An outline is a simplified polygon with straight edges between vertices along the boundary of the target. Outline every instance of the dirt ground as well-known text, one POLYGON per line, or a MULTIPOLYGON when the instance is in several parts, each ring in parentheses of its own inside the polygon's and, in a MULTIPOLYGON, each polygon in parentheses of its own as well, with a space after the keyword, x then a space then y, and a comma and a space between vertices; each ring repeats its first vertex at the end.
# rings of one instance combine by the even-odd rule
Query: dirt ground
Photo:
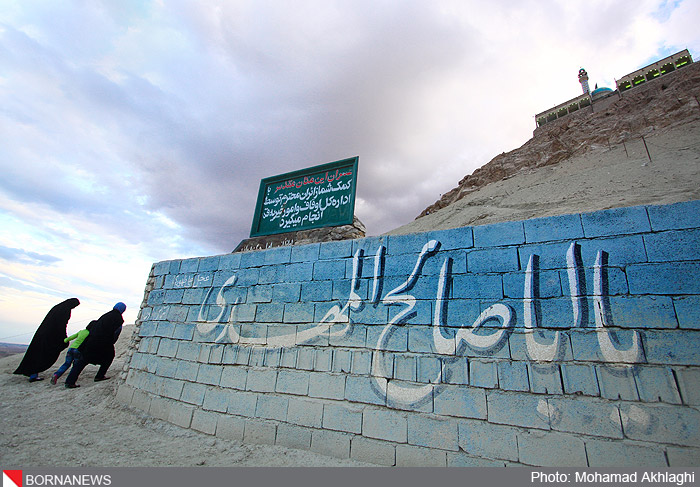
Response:
POLYGON ((50 385, 49 378, 66 357, 64 351, 54 366, 42 374, 45 380, 29 384, 26 377, 12 374, 21 360, 22 353, 0 359, 0 459, 3 469, 49 467, 140 467, 157 466, 280 467, 284 466, 305 467, 337 467, 369 466, 358 462, 327 457, 319 454, 276 446, 242 444, 224 440, 149 417, 142 412, 118 404, 115 400, 118 371, 122 369, 133 326, 127 326, 117 342, 117 356, 108 374, 112 379, 101 382, 92 381, 98 367, 89 365, 79 378, 80 389, 66 389, 60 380, 57 385, 50 385))

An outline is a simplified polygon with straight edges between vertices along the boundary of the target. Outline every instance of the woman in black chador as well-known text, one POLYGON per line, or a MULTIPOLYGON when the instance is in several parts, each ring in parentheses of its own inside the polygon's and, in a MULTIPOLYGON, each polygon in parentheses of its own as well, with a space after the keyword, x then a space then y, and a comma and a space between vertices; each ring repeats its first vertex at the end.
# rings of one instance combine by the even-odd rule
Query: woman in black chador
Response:
POLYGON ((123 319, 122 314, 126 309, 126 305, 120 302, 115 305, 113 309, 103 315, 97 320, 90 322, 87 327, 89 334, 78 348, 80 355, 74 362, 65 384, 67 388, 80 387, 75 383, 83 369, 89 364, 100 365, 94 380, 99 381, 109 379, 105 375, 115 356, 114 346, 122 330, 123 319))
POLYGON ((30 382, 42 380, 37 374, 50 368, 58 358, 62 350, 69 345, 63 341, 67 336, 66 330, 68 322, 71 316, 71 310, 79 305, 80 301, 76 298, 71 298, 53 307, 48 313, 35 333, 29 346, 19 366, 13 373, 28 376, 30 382))

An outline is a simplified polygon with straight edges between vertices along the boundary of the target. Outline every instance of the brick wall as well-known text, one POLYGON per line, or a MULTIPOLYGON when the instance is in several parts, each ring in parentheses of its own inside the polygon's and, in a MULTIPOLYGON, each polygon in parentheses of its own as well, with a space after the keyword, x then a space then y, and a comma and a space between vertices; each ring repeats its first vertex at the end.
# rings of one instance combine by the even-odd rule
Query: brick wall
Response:
POLYGON ((494 466, 700 466, 700 200, 672 205, 627 208, 425 233, 279 248, 263 251, 161 262, 153 266, 125 381, 117 395, 122 402, 178 425, 236 441, 279 445, 385 465, 494 466))

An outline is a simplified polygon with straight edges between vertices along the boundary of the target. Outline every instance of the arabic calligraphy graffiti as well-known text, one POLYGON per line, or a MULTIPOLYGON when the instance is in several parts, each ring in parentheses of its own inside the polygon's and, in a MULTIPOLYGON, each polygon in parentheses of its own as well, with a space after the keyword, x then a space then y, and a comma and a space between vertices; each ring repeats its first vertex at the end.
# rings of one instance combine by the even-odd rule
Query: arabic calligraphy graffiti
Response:
MULTIPOLYGON (((382 359, 382 352, 389 350, 388 341, 394 331, 407 322, 416 305, 416 297, 410 292, 419 280, 424 263, 438 254, 441 242, 431 239, 423 246, 407 279, 380 298, 384 276, 383 266, 386 250, 383 245, 379 245, 375 254, 371 289, 367 302, 400 308, 383 328, 374 346, 371 368, 372 384, 375 391, 395 403, 414 404, 439 391, 436 387, 444 378, 446 359, 428 384, 412 385, 393 380, 382 359)), ((466 348, 486 354, 502 346, 515 326, 515 312, 509 303, 495 303, 485 308, 471 325, 464 324, 455 330, 446 326, 449 309, 447 286, 451 271, 453 257, 446 256, 441 266, 435 292, 432 321, 432 348, 435 354, 448 358, 460 358, 466 348)), ((585 317, 592 312, 595 324, 595 333, 602 356, 607 362, 630 365, 644 360, 638 332, 632 331, 631 345, 623 349, 618 343, 616 332, 611 332, 612 318, 608 298, 605 293, 607 276, 607 252, 598 251, 593 268, 593 309, 589 311, 584 269, 578 244, 572 241, 566 254, 566 272, 571 300, 573 327, 585 327, 585 317)), ((359 282, 364 251, 359 249, 354 254, 351 284, 347 300, 342 307, 336 304, 313 327, 302 329, 290 328, 289 332, 275 337, 274 341, 263 346, 278 348, 307 344, 321 335, 344 336, 352 330, 353 322, 351 311, 360 311, 365 304, 357 291, 359 282)), ((530 255, 524 275, 522 306, 526 349, 529 359, 539 363, 551 363, 562 359, 561 332, 556 330, 553 338, 545 338, 539 334, 541 317, 537 311, 538 299, 536 281, 538 272, 536 255, 530 255)), ((237 344, 241 341, 236 315, 241 299, 237 298, 229 304, 224 295, 225 289, 235 285, 238 276, 234 274, 218 290, 215 301, 220 313, 208 320, 203 308, 217 288, 209 289, 200 307, 196 329, 202 336, 210 333, 222 323, 226 323, 214 342, 230 341, 237 344), (230 311, 230 319, 224 314, 230 311)))

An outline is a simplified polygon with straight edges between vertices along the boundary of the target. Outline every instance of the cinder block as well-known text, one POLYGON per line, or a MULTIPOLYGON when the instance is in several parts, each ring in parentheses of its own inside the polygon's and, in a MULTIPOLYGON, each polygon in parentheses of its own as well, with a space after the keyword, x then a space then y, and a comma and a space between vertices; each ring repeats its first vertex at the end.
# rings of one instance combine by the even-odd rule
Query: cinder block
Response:
POLYGON ((525 243, 525 233, 522 221, 513 221, 511 222, 503 222, 492 224, 473 227, 474 247, 502 247, 508 245, 515 245, 525 243))
POLYGON ((471 386, 485 388, 498 388, 498 381, 497 362, 489 361, 482 361, 473 359, 469 361, 469 381, 471 386))
POLYGON ((287 418, 287 411, 289 402, 288 398, 280 396, 276 396, 269 394, 259 396, 256 409, 256 417, 266 419, 285 421, 287 418))
POLYGON ((359 407, 355 407, 337 403, 327 403, 323 405, 323 417, 322 424, 323 428, 333 430, 359 434, 362 433, 363 409, 359 407))
POLYGON ((643 263, 647 262, 647 258, 642 235, 632 235, 624 234, 620 236, 583 240, 577 243, 580 247, 581 258, 583 266, 589 268, 595 264, 598 253, 602 251, 605 259, 602 264, 606 267, 622 267, 633 264, 643 263))
POLYGON ((518 250, 514 247, 497 247, 478 250, 472 250, 467 252, 467 268, 470 273, 501 273, 519 271, 518 250))
POLYGON ((294 263, 285 265, 282 271, 283 280, 286 282, 307 282, 312 280, 313 274, 313 262, 305 262, 301 263, 294 263))
MULTIPOLYGON (((171 263, 176 263, 179 269, 179 261, 163 261, 157 263, 153 265, 153 275, 158 276, 168 274, 170 273, 171 263)), ((177 270, 174 271, 177 272, 177 270)))
POLYGON ((299 395, 307 395, 309 391, 309 372, 292 370, 279 370, 275 390, 280 393, 299 395))
POLYGON ((176 402, 171 405, 168 421, 178 426, 185 428, 190 428, 191 423, 195 407, 181 403, 176 402))
POLYGON ((634 376, 640 399, 644 402, 661 402, 675 404, 681 404, 681 398, 671 368, 667 367, 654 367, 640 366, 634 370, 634 376))
MULTIPOLYGON (((351 369, 352 358, 352 354, 350 350, 346 350, 334 348, 332 356, 332 364, 331 371, 334 372, 350 373, 351 369)), ((344 386, 344 379, 343 381, 343 388, 344 386)))
POLYGON ((490 274, 465 274, 452 276, 452 297, 457 299, 462 298, 473 298, 477 297, 483 300, 488 299, 499 300, 503 298, 503 282, 500 275, 490 274))
POLYGON ((565 363, 561 365, 561 371, 565 394, 581 394, 589 396, 599 396, 600 392, 596 375, 595 368, 589 365, 565 363))
POLYGON ((313 280, 316 281, 332 281, 332 280, 345 277, 346 264, 344 260, 320 260, 315 262, 314 261, 313 280))
POLYGON ((671 297, 665 296, 614 296, 610 298, 610 311, 613 318, 612 325, 623 328, 677 328, 678 324, 673 304, 671 297))
POLYGON ((313 370, 314 366, 315 352, 317 351, 313 348, 309 347, 301 347, 297 349, 297 368, 303 370, 313 370))
POLYGON ((275 302, 294 303, 299 302, 301 291, 301 283, 287 282, 285 283, 275 284, 272 288, 272 297, 275 302))
POLYGON ((256 321, 260 323, 283 323, 284 307, 284 303, 272 303, 265 303, 257 304, 256 315, 256 321))
POLYGON ((511 427, 503 426, 482 421, 466 420, 458 423, 459 447, 465 452, 476 457, 484 457, 515 461, 518 461, 517 429, 511 427))
POLYGON ((551 420, 551 427, 555 430, 611 438, 623 438, 619 412, 617 406, 609 402, 591 398, 579 397, 573 399, 557 397, 548 398, 551 420))
POLYGON ((675 310, 678 321, 679 327, 685 329, 700 329, 700 296, 686 296, 684 297, 675 297, 673 300, 675 310))
POLYGON ((284 447, 305 450, 309 450, 311 445, 311 429, 289 424, 283 423, 277 426, 276 444, 284 447))
POLYGON ((638 401, 639 397, 634 379, 633 371, 630 367, 607 365, 601 365, 596 368, 599 385, 602 397, 615 400, 620 399, 638 401))
POLYGON ((496 390, 487 390, 488 422, 508 425, 521 426, 526 428, 549 429, 549 408, 545 399, 539 396, 530 394, 513 392, 503 392, 496 390))
POLYGON ((206 389, 203 404, 204 409, 212 411, 225 412, 227 411, 232 394, 230 390, 210 387, 206 389))
POLYGON ((402 443, 406 443, 407 440, 408 430, 406 414, 384 409, 364 408, 362 416, 362 428, 363 436, 402 443))
POLYGON ((250 369, 248 372, 246 387, 248 391, 263 392, 274 392, 277 376, 277 371, 273 369, 250 369))
POLYGON ((335 259, 351 257, 352 255, 352 240, 345 240, 341 241, 325 242, 320 244, 319 259, 335 259))
POLYGON ((652 262, 668 262, 677 261, 700 260, 700 228, 685 230, 661 232, 644 235, 644 241, 649 261, 652 262))
POLYGON ((197 375, 199 372, 199 364, 195 362, 189 362, 182 360, 177 360, 177 367, 175 370, 175 378, 177 379, 186 380, 194 383, 197 379, 197 375))
POLYGON ((454 229, 433 231, 427 234, 428 238, 436 240, 440 243, 440 251, 463 249, 471 248, 474 244, 473 231, 473 227, 462 227, 454 229))
POLYGON ((164 357, 175 357, 177 353, 179 341, 170 339, 161 339, 158 344, 158 350, 157 355, 164 357))
POLYGON ((396 463, 396 447, 394 444, 382 441, 365 438, 360 436, 352 437, 350 457, 354 460, 361 462, 387 466, 394 466, 396 463))
POLYGON ((341 374, 310 373, 308 380, 308 396, 313 397, 341 400, 345 398, 345 386, 346 376, 341 374))
POLYGON ((312 302, 318 302, 329 301, 329 298, 332 294, 332 281, 328 280, 324 281, 318 281, 302 282, 301 295, 300 301, 305 303, 312 302))
POLYGON ((244 430, 245 420, 241 418, 229 415, 220 415, 218 418, 216 432, 215 431, 216 436, 222 438, 239 442, 243 440, 244 436, 244 430))
POLYGON ((658 231, 676 229, 695 228, 700 227, 700 200, 690 201, 667 205, 660 205, 648 206, 647 209, 653 231, 658 231))
POLYGON ((410 253, 418 254, 424 246, 430 239, 426 233, 414 233, 416 234, 398 235, 389 235, 386 242, 387 255, 394 255, 410 253))
POLYGON ((170 406, 174 401, 170 399, 159 397, 154 397, 150 404, 149 415, 162 420, 167 421, 169 416, 170 410, 170 406))
POLYGON ((644 350, 648 364, 680 365, 697 366, 700 362, 700 331, 692 330, 669 330, 649 331, 644 331, 644 350))
POLYGON ((487 415, 485 390, 480 388, 465 386, 443 385, 435 389, 434 398, 434 410, 436 414, 447 416, 452 416, 466 418, 473 418, 486 419, 487 415))
POLYGON ((535 242, 541 242, 561 240, 573 240, 583 238, 583 229, 580 214, 571 214, 541 218, 530 219, 523 221, 526 240, 528 243, 535 242))
POLYGON ((362 377, 350 375, 345 378, 345 399, 352 402, 358 402, 368 404, 377 404, 382 406, 386 404, 386 380, 380 378, 362 377))
POLYGON ((469 367, 468 360, 463 357, 458 357, 455 359, 443 360, 443 374, 442 381, 448 384, 469 385, 469 367))
POLYGON ((188 259, 180 260, 180 273, 193 273, 198 271, 199 265, 199 258, 192 258, 188 259))
POLYGON ((499 387, 504 390, 519 391, 530 391, 528 376, 527 366, 525 362, 507 361, 500 361, 498 364, 498 379, 499 387))
POLYGON ((626 270, 631 294, 685 295, 694 294, 700 294, 700 280, 695 278, 700 272, 700 262, 678 262, 676 263, 656 263, 631 265, 626 270))
POLYGON ((357 350, 352 352, 352 374, 359 375, 367 375, 370 373, 372 356, 371 351, 367 350, 357 350))
POLYGON ((644 467, 645 469, 656 468, 663 468, 667 467, 663 446, 651 444, 634 444, 627 441, 611 441, 600 439, 587 438, 585 441, 589 465, 591 467, 644 467))
POLYGON ((287 422, 301 426, 305 426, 317 428, 321 427, 323 419, 323 403, 294 398, 290 398, 287 415, 287 422))
POLYGON ((247 373, 247 369, 242 367, 234 366, 227 366, 223 368, 220 383, 221 387, 237 389, 242 390, 246 390, 247 373))
POLYGON ((352 435, 333 431, 319 430, 313 430, 311 442, 311 451, 324 455, 331 456, 337 458, 350 458, 350 443, 352 435))
POLYGON ((581 214, 585 237, 596 237, 614 235, 641 233, 651 231, 651 227, 647 213, 646 208, 642 206, 630 207, 617 208, 588 213, 581 214))
POLYGON ((700 390, 697 386, 700 382, 700 368, 675 368, 676 374, 680 391, 684 404, 695 406, 700 406, 700 390))
POLYGON ((366 347, 367 326, 359 324, 353 324, 349 326, 345 324, 336 324, 331 326, 329 341, 329 345, 333 347, 362 348, 366 347))
POLYGON ((321 349, 317 349, 315 354, 314 367, 315 371, 327 372, 331 370, 332 364, 332 350, 329 348, 325 348, 321 349))
POLYGON ((562 385, 562 381, 558 364, 554 363, 546 364, 541 364, 530 362, 528 365, 528 374, 530 381, 531 391, 535 393, 546 394, 563 394, 562 385))
POLYGON ((219 365, 204 364, 200 364, 197 379, 198 382, 213 385, 218 386, 221 380, 222 370, 223 372, 223 366, 219 365))
POLYGON ((284 310, 283 319, 284 323, 310 323, 314 321, 314 313, 315 309, 314 306, 306 303, 296 303, 286 303, 284 306, 284 310))
POLYGON ((588 466, 584 441, 579 437, 570 434, 529 430, 531 431, 518 433, 518 443, 520 462, 529 465, 551 467, 563 466, 584 467, 588 466))
POLYGON ((276 438, 276 430, 277 428, 275 423, 268 421, 250 419, 245 420, 244 433, 244 443, 274 445, 276 438))
POLYGON ((670 467, 697 467, 698 463, 698 458, 700 458, 700 449, 687 447, 674 447, 670 446, 666 448, 668 462, 670 467))
MULTIPOLYGON (((534 274, 534 280, 537 292, 536 298, 547 298, 560 297, 563 295, 562 286, 562 279, 561 270, 545 270, 539 271, 534 274)), ((506 297, 516 299, 524 299, 524 284, 525 278, 524 273, 519 272, 505 274, 503 277, 503 293, 506 297)), ((565 275, 564 278, 565 286, 569 286, 565 275)), ((569 316, 571 315, 571 311, 567 309, 569 316)), ((570 299, 568 302, 570 308, 570 299)))
POLYGON ((186 382, 183 387, 183 390, 181 395, 180 400, 187 403, 196 405, 200 406, 204 403, 204 398, 207 388, 205 385, 192 382, 186 382))
POLYGON ((181 341, 178 345, 177 353, 176 354, 176 358, 193 362, 195 362, 199 359, 200 349, 200 344, 196 342, 189 342, 181 341))
POLYGON ((408 444, 444 450, 458 451, 458 421, 453 419, 435 418, 414 414, 408 415, 408 444))
POLYGON ((232 254, 221 255, 219 261, 219 269, 224 270, 237 269, 240 264, 240 259, 241 253, 230 253, 232 254))
POLYGON ((700 444, 700 411, 694 408, 683 406, 674 406, 645 404, 641 405, 625 403, 619 405, 624 434, 627 438, 653 442, 695 447, 700 444))
POLYGON ((175 378, 177 366, 180 361, 172 359, 165 358, 161 358, 158 362, 156 369, 156 374, 162 377, 169 378, 175 378))
POLYGON ((168 289, 165 293, 163 302, 167 304, 176 304, 181 303, 184 293, 184 289, 168 289))
POLYGON ((423 448, 410 445, 396 445, 396 467, 447 467, 447 452, 429 448, 423 448))
POLYGON ((318 259, 320 254, 320 244, 318 243, 304 245, 292 246, 291 250, 291 254, 290 258, 291 262, 305 262, 314 261, 318 259))
POLYGON ((417 378, 417 357, 413 355, 396 354, 394 357, 393 372, 393 377, 400 380, 416 382, 417 378))
POLYGON ((230 394, 227 413, 240 416, 251 417, 255 416, 256 407, 258 395, 253 393, 236 391, 230 394))
POLYGON ((497 460, 493 460, 482 458, 474 457, 461 452, 455 453, 451 452, 447 454, 447 467, 506 467, 506 462, 497 460))
POLYGON ((280 367, 292 368, 296 368, 298 352, 298 349, 294 348, 283 348, 281 351, 280 363, 280 367))
POLYGON ((215 435, 216 431, 217 422, 219 414, 198 409, 194 411, 192 419, 191 428, 198 431, 211 435, 215 435))
POLYGON ((428 356, 418 356, 417 367, 417 381, 420 383, 438 383, 442 376, 442 363, 439 358, 428 356))
MULTIPOLYGON (((381 349, 385 351, 404 352, 408 351, 408 330, 404 325, 399 327, 393 327, 388 334, 381 349)), ((367 344, 378 344, 381 336, 384 331, 384 327, 378 326, 372 326, 367 328, 367 344)))
POLYGON ((181 395, 184 384, 184 382, 175 379, 161 378, 159 380, 160 384, 158 392, 162 396, 171 398, 172 399, 178 399, 181 395))
POLYGON ((195 325, 188 323, 180 323, 176 324, 172 334, 172 337, 177 340, 181 340, 190 341, 193 339, 195 329, 195 325))

